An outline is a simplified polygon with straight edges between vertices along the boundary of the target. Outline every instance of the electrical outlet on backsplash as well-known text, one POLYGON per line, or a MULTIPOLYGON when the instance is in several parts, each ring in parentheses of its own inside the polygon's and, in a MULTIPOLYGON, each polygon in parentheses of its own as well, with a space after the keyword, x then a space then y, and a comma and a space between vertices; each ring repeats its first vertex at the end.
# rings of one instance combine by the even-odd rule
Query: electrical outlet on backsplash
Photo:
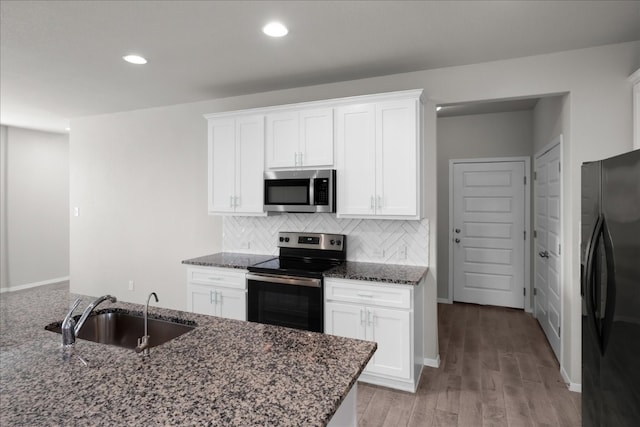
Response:
POLYGON ((223 252, 234 252, 278 255, 277 240, 278 232, 284 231, 334 233, 347 235, 347 260, 351 261, 428 266, 429 232, 429 223, 427 219, 418 221, 349 219, 337 219, 335 214, 325 213, 303 214, 285 213, 285 214, 261 217, 225 216, 223 220, 223 252))

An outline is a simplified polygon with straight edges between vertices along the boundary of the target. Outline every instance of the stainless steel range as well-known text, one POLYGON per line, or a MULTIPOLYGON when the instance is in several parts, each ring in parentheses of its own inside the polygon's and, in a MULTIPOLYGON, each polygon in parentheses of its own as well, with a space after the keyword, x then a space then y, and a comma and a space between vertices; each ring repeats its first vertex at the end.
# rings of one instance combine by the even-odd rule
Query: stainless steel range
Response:
POLYGON ((324 331, 324 296, 323 273, 346 260, 346 236, 338 234, 280 232, 278 240, 279 257, 248 267, 248 311, 247 316, 249 321, 319 332, 324 331))

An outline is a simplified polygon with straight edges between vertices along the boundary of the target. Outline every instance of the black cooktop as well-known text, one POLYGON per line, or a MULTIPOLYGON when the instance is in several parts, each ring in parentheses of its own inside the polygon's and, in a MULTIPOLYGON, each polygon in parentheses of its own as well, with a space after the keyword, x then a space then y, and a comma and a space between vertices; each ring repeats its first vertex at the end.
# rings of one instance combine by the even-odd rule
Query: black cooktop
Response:
POLYGON ((279 257, 260 263, 248 267, 248 271, 256 273, 277 274, 304 277, 322 278, 324 272, 343 262, 339 260, 330 260, 303 258, 297 258, 279 257))

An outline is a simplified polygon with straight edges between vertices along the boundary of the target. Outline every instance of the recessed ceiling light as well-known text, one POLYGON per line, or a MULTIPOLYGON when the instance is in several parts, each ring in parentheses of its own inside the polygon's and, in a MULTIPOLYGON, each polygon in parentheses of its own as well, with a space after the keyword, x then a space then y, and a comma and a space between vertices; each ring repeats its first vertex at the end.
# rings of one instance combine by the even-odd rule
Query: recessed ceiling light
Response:
POLYGON ((282 23, 278 22, 271 22, 266 25, 262 29, 265 34, 272 37, 282 37, 288 34, 288 30, 282 23))
POLYGON ((70 127, 66 127, 65 130, 66 131, 70 131, 70 127))
POLYGON ((127 55, 123 56, 123 59, 128 62, 134 64, 138 65, 142 65, 147 63, 147 60, 143 57, 138 55, 130 54, 132 55, 127 55))

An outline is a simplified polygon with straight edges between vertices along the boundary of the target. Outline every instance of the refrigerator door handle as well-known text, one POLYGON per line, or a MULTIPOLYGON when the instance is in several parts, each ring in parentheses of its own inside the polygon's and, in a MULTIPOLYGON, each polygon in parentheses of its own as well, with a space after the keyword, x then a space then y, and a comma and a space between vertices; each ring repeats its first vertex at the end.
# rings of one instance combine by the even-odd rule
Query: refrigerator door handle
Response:
POLYGON ((606 295, 606 299, 601 329, 601 338, 602 342, 601 349, 601 355, 605 354, 611 332, 615 310, 616 298, 616 293, 615 262, 613 248, 613 243, 604 217, 603 215, 602 228, 602 234, 605 252, 605 258, 607 275, 607 279, 605 284, 606 288, 603 293, 606 295))
POLYGON ((586 252, 584 281, 584 290, 587 308, 587 316, 591 320, 587 322, 592 326, 590 328, 595 336, 598 347, 601 354, 603 353, 601 334, 598 325, 598 320, 596 317, 596 307, 599 301, 595 301, 594 271, 595 255, 602 230, 604 217, 601 214, 596 221, 593 232, 586 248, 586 252))

